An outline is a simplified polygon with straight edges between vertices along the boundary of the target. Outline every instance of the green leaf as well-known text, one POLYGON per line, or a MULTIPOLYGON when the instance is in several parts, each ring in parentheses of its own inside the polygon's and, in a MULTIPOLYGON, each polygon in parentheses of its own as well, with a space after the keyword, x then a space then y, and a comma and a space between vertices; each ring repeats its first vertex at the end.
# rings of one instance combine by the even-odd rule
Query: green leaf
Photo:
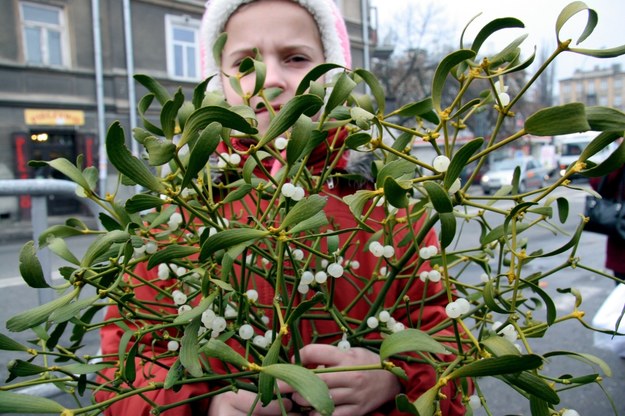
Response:
MULTIPOLYGON (((589 163, 591 167, 583 169, 580 173, 588 177, 599 177, 607 175, 621 166, 625 163, 625 142, 621 142, 615 151, 614 151, 604 160, 600 164, 596 165, 589 163)), ((589 162, 593 156, 602 150, 611 143, 620 139, 623 135, 623 131, 616 132, 612 131, 606 131, 601 133, 585 147, 578 159, 581 162, 589 162)))
POLYGON ((162 193, 166 190, 158 178, 149 170, 145 164, 131 154, 125 144, 124 132, 119 122, 114 122, 109 128, 106 139, 106 149, 109 160, 117 169, 121 174, 125 175, 138 184, 154 192, 162 193))
POLYGON ((464 61, 475 58, 476 54, 473 50, 462 49, 453 52, 445 57, 439 64, 434 75, 432 85, 432 102, 434 109, 440 112, 442 109, 442 97, 445 83, 449 74, 454 67, 464 61))
POLYGON ((428 352, 438 354, 449 354, 444 345, 438 342, 428 334, 422 331, 415 329, 410 328, 394 333, 386 337, 383 341, 380 348, 380 359, 383 361, 394 355, 406 352, 428 352))
POLYGON ((438 388, 435 386, 429 389, 418 398, 414 403, 414 407, 416 411, 419 416, 434 416, 435 408, 435 404, 438 398, 438 388))
POLYGON ((402 117, 420 117, 434 124, 438 124, 440 120, 434 109, 432 97, 428 97, 418 102, 409 103, 405 105, 396 111, 397 114, 402 117))
POLYGON ((570 351, 565 351, 557 350, 555 351, 550 351, 543 354, 544 358, 548 358, 558 356, 564 356, 575 359, 588 364, 599 367, 604 373, 607 377, 612 377, 612 371, 609 365, 602 359, 596 356, 586 353, 582 353, 570 351))
POLYGON ((106 234, 101 235, 94 241, 90 245, 81 260, 81 267, 87 267, 92 266, 94 261, 98 260, 98 257, 107 252, 113 244, 126 242, 130 239, 130 235, 126 231, 118 230, 113 230, 106 234))
POLYGON ((184 374, 184 368, 180 361, 180 357, 179 357, 170 368, 168 371, 164 381, 163 388, 166 389, 170 389, 180 380, 181 380, 184 374))
POLYGON ((258 133, 257 129, 253 127, 240 115, 228 109, 218 106, 205 106, 194 111, 188 118, 178 146, 182 146, 188 142, 192 138, 194 138, 199 131, 204 129, 213 122, 218 122, 223 126, 247 134, 254 134, 258 133))
POLYGON ((208 342, 201 347, 199 351, 201 353, 205 353, 207 356, 216 358, 220 360, 234 365, 241 369, 249 368, 250 363, 246 359, 222 341, 212 338, 208 342))
POLYGON ((59 257, 70 263, 79 266, 80 262, 74 255, 70 250, 67 244, 64 239, 60 238, 52 238, 48 240, 48 246, 51 251, 59 257))
POLYGON ((414 177, 415 171, 415 165, 411 162, 407 160, 403 159, 397 159, 385 164, 379 171, 376 178, 376 188, 383 188, 387 177, 398 179, 405 176, 410 178, 414 177))
POLYGON ((46 282, 42 267, 37 257, 37 251, 34 246, 34 241, 28 241, 21 249, 19 255, 19 270, 22 277, 29 287, 41 289, 49 287, 49 284, 46 282))
POLYGON ((255 188, 250 184, 244 183, 233 191, 229 191, 224 199, 220 203, 221 205, 230 206, 231 203, 242 199, 247 195, 255 188))
POLYGON ((588 106, 585 110, 588 122, 592 130, 597 131, 618 131, 622 134, 625 129, 625 113, 615 108, 600 106, 588 106))
POLYGON ((200 250, 198 247, 192 246, 186 246, 173 244, 167 246, 163 249, 156 252, 150 256, 147 266, 148 270, 162 263, 167 263, 173 260, 184 258, 197 254, 200 250))
POLYGON ((449 376, 451 379, 463 377, 481 377, 517 373, 523 371, 536 369, 542 365, 543 360, 540 356, 533 354, 519 356, 515 355, 505 355, 497 357, 479 359, 453 371, 449 376))
POLYGON ((554 302, 547 292, 545 291, 537 285, 529 281, 521 279, 522 282, 530 287, 530 289, 539 295, 542 299, 545 304, 546 310, 546 321, 548 325, 552 325, 555 321, 557 314, 556 307, 554 302))
POLYGON ((448 247, 452 242, 455 236, 456 232, 456 219, 453 213, 438 213, 441 226, 440 243, 442 247, 448 247))
POLYGON ((371 134, 364 132, 360 132, 358 133, 352 134, 347 137, 345 141, 347 148, 354 150, 358 150, 362 146, 369 144, 371 140, 371 134))
POLYGON ((576 14, 584 10, 588 10, 588 19, 583 32, 576 42, 578 44, 584 41, 593 31, 598 21, 598 17, 596 12, 581 1, 574 1, 566 6, 560 13, 556 21, 556 34, 558 42, 561 42, 560 35, 561 30, 568 20, 576 14))
POLYGON ((558 210, 558 218, 563 225, 566 221, 568 217, 569 211, 569 203, 567 199, 563 197, 558 197, 556 201, 558 210))
POLYGON ((395 207, 400 208, 407 208, 409 204, 407 193, 411 188, 410 182, 407 186, 403 186, 399 183, 393 178, 389 176, 387 176, 384 182, 384 196, 388 203, 395 207))
POLYGON ((257 146, 262 147, 277 137, 295 124, 302 114, 309 116, 315 115, 323 105, 323 100, 317 96, 308 94, 296 96, 288 101, 278 114, 272 119, 268 128, 265 134, 260 141, 257 146))
POLYGON ((325 63, 315 67, 303 78, 298 87, 295 93, 296 96, 301 95, 310 87, 311 82, 315 81, 324 75, 328 72, 334 69, 343 68, 343 67, 337 64, 331 63, 325 63))
POLYGON ((48 321, 55 323, 60 323, 65 322, 79 315, 82 310, 91 306, 100 299, 99 295, 95 295, 88 298, 82 300, 78 300, 71 302, 56 309, 50 314, 48 321))
POLYGON ((530 411, 532 416, 551 416, 552 414, 547 403, 547 402, 532 395, 529 397, 530 407, 530 411))
POLYGON ((150 166, 160 166, 165 164, 172 160, 175 154, 176 149, 176 145, 169 140, 155 137, 156 136, 150 136, 145 140, 144 145, 148 154, 148 162, 150 166))
POLYGON ((184 102, 184 97, 180 88, 175 94, 173 100, 169 100, 165 102, 161 110, 160 119, 164 137, 169 142, 172 140, 175 132, 177 115, 178 115, 180 109, 184 102))
POLYGON ((159 83, 154 79, 147 75, 141 74, 135 74, 133 78, 141 84, 156 97, 159 103, 163 105, 171 99, 169 92, 159 83))
POLYGON ((348 195, 343 198, 346 204, 348 204, 350 211, 357 221, 361 227, 365 230, 369 232, 374 232, 375 230, 367 224, 363 222, 362 214, 366 204, 378 195, 376 191, 362 190, 357 190, 354 194, 348 195))
POLYGON ((521 354, 514 344, 509 341, 504 337, 495 335, 482 340, 482 344, 483 344, 487 351, 496 356, 515 355, 521 356, 521 354))
POLYGON ((372 73, 366 70, 361 68, 353 69, 353 73, 365 81, 369 88, 376 102, 378 108, 377 110, 379 114, 384 114, 386 110, 385 109, 386 100, 385 96, 384 89, 381 84, 379 79, 372 73))
POLYGON ((195 87, 192 99, 192 104, 195 109, 200 108, 206 96, 206 92, 208 84, 215 75, 211 75, 195 87))
POLYGON ((221 140, 222 125, 217 122, 212 122, 206 126, 200 134, 198 138, 190 152, 188 165, 181 184, 181 190, 187 187, 191 181, 207 164, 211 154, 215 151, 221 140))
POLYGON ((126 201, 125 207, 128 213, 135 213, 159 207, 165 204, 165 200, 159 197, 154 195, 142 194, 136 194, 126 201))
MULTIPOLYGON (((221 55, 226 43, 227 39, 227 33, 222 31, 219 35, 212 46, 212 50, 213 58, 217 66, 220 67, 221 65, 221 55)), ((218 74, 207 74, 213 76, 218 74)))
POLYGON ((453 212, 453 205, 448 193, 445 189, 441 187, 438 183, 431 181, 426 181, 422 183, 425 189, 435 210, 439 213, 449 213, 453 212))
POLYGON ((219 232, 207 238, 205 242, 202 244, 200 252, 200 261, 204 260, 209 256, 222 249, 226 249, 244 243, 248 245, 253 243, 260 239, 269 235, 269 231, 245 228, 237 228, 235 229, 227 229, 219 232))
MULTIPOLYGON (((261 396, 261 401, 263 405, 266 405, 273 400, 273 395, 275 382, 275 378, 265 372, 261 372, 259 375, 259 384, 258 389, 261 396)), ((265 367, 277 363, 279 358, 280 351, 282 347, 282 337, 279 332, 278 335, 270 347, 262 362, 262 366, 265 367)))
MULTIPOLYGON (((139 101, 137 106, 139 115, 142 121, 146 131, 152 134, 159 136, 163 136, 163 132, 159 127, 155 125, 146 117, 146 113, 149 109, 152 103, 154 98, 154 94, 148 94, 139 101)), ((141 137, 135 134, 136 140, 142 143, 141 137)))
POLYGON ((80 289, 75 287, 74 290, 48 303, 36 307, 19 314, 9 319, 6 324, 7 329, 12 332, 20 332, 30 328, 32 328, 46 321, 53 311, 67 304, 79 295, 80 289))
MULTIPOLYGON (((408 413, 415 416, 421 416, 414 405, 405 394, 398 394, 395 399, 397 408, 400 412, 408 413)), ((432 403, 436 400, 437 392, 435 389, 433 394, 431 399, 432 403)), ((425 393, 428 394, 430 390, 425 393)))
POLYGON ((93 374, 97 372, 101 371, 107 368, 114 367, 116 363, 112 362, 101 362, 103 363, 91 364, 84 364, 80 363, 72 364, 65 366, 59 367, 59 369, 66 373, 70 373, 79 375, 84 374, 93 374))
POLYGON ((535 375, 525 371, 517 374, 505 374, 502 376, 507 382, 531 395, 546 401, 551 404, 557 404, 560 402, 560 398, 550 385, 543 379, 535 375))
POLYGON ((322 415, 331 415, 334 410, 334 404, 332 400, 326 383, 309 369, 300 366, 287 364, 274 364, 262 368, 261 371, 288 384, 292 387, 322 415))
POLYGON ((0 334, 0 350, 7 351, 19 351, 28 352, 29 348, 19 343, 13 339, 1 333, 0 334))
POLYGON ((200 358, 198 343, 198 332, 200 325, 200 317, 195 317, 192 322, 185 326, 184 334, 181 340, 180 359, 181 363, 192 376, 196 377, 200 377, 204 374, 199 359, 200 358))
POLYGON ((323 292, 317 292, 314 296, 298 304, 296 308, 286 317, 286 324, 290 325, 296 322, 299 318, 313 307, 318 304, 322 303, 326 296, 323 292))
POLYGON ((313 194, 297 202, 289 211, 282 220, 282 224, 280 225, 279 230, 283 230, 289 227, 293 224, 297 224, 312 217, 323 210, 327 202, 327 198, 317 194, 313 194))
POLYGON ((478 150, 482 147, 484 141, 483 138, 477 138, 467 143, 460 148, 453 157, 446 173, 443 184, 444 188, 448 190, 453 184, 455 180, 459 177, 462 170, 466 165, 468 161, 475 153, 478 150))
POLYGON ((58 171, 69 178, 72 181, 79 185, 86 190, 94 191, 88 180, 83 176, 83 172, 79 169, 72 163, 68 160, 64 158, 57 158, 50 161, 35 161, 29 162, 29 166, 36 166, 47 165, 58 171))
MULTIPOLYGON (((502 224, 492 229, 488 234, 487 234, 480 239, 480 244, 487 245, 494 241, 498 240, 502 238, 506 238, 511 235, 512 230, 502 224)), ((516 230, 517 234, 518 234, 526 230, 529 226, 525 223, 516 223, 516 230)))
POLYGON ((310 140, 312 128, 312 122, 310 118, 306 116, 301 116, 292 127, 290 139, 287 144, 286 155, 287 164, 291 165, 295 164, 298 159, 303 156, 304 151, 307 147, 307 145, 310 140))
POLYGON ((586 118, 585 106, 581 103, 571 103, 559 106, 544 108, 529 116, 525 122, 525 129, 526 133, 538 136, 550 136, 589 131, 591 128, 586 118))
POLYGON ((61 414, 66 410, 63 406, 53 400, 42 397, 21 394, 5 391, 0 391, 0 413, 25 414, 47 414, 45 413, 61 414))
POLYGON ((318 211, 315 215, 300 222, 294 225, 289 231, 289 233, 294 235, 306 231, 311 230, 318 229, 328 224, 328 220, 326 215, 324 211, 318 211))
POLYGON ((484 43, 492 34, 500 30, 510 28, 523 28, 525 27, 522 21, 512 17, 505 17, 492 20, 481 29, 476 36, 471 46, 471 50, 472 50, 477 54, 484 43))

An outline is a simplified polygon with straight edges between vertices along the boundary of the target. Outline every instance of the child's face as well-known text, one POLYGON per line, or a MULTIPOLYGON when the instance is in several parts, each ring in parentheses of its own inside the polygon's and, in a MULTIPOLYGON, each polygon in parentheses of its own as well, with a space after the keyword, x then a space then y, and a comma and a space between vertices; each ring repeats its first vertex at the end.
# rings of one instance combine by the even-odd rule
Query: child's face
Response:
MULTIPOLYGON (((295 95, 295 91, 301 80, 311 69, 325 61, 323 49, 318 28, 312 16, 302 7, 294 3, 281 0, 262 0, 244 6, 232 15, 225 27, 228 37, 222 53, 221 70, 226 74, 236 74, 240 63, 246 56, 255 57, 254 48, 258 49, 267 68, 265 88, 280 88, 283 92, 271 102, 272 106, 276 111, 295 95)), ((255 108, 259 131, 264 133, 269 125, 270 117, 268 110, 264 108, 256 109, 256 105, 261 101, 257 96, 251 99, 251 107, 255 108)), ((222 75, 226 99, 231 104, 242 104, 243 100, 230 86, 229 80, 222 75)), ((255 81, 253 74, 242 78, 241 83, 243 91, 250 94, 253 90, 255 81)))

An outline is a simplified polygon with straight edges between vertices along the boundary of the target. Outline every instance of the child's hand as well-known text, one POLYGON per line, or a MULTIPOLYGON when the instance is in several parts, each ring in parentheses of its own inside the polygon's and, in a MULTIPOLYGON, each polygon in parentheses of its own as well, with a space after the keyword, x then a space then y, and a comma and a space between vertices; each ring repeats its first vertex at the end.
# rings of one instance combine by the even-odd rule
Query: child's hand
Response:
MULTIPOLYGON (((383 404, 393 399, 401 390, 400 384, 396 376, 385 370, 368 370, 364 371, 336 372, 319 375, 328 385, 335 408, 334 416, 354 416, 363 415, 378 408, 383 404)), ((361 348, 351 348, 347 351, 343 351, 334 346, 319 344, 308 344, 300 350, 302 365, 311 368, 320 367, 341 367, 374 364, 381 363, 378 355, 368 350, 361 348)), ((289 386, 283 383, 279 383, 280 393, 287 393, 292 392, 292 400, 297 404, 304 407, 311 406, 306 400, 289 386)), ((318 416, 319 412, 311 411, 310 416, 318 416)))
MULTIPOLYGON (((259 400, 253 413, 250 413, 250 409, 256 400, 257 394, 248 391, 240 390, 237 392, 229 392, 217 395, 212 398, 207 416, 221 416, 225 415, 232 416, 244 415, 265 416, 278 416, 282 414, 280 405, 277 400, 270 402, 267 406, 263 407, 259 400)), ((289 416, 294 416, 298 413, 290 413, 292 406, 292 401, 283 398, 282 402, 284 407, 287 411, 289 416)))

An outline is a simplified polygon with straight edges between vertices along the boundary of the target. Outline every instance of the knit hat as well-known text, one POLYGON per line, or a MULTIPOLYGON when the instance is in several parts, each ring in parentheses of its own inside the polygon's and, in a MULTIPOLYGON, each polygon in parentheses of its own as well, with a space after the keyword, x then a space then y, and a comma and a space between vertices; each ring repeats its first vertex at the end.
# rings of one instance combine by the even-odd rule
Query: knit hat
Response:
MULTIPOLYGON (((318 26, 324 51, 326 63, 332 63, 347 67, 351 67, 351 54, 348 34, 343 17, 333 0, 290 0, 305 8, 312 15, 318 26)), ((200 45, 202 72, 203 77, 219 74, 220 69, 213 57, 212 48, 217 38, 224 30, 226 24, 232 14, 241 6, 258 0, 208 0, 202 22, 200 33, 200 45)), ((215 76, 211 81, 208 89, 215 91, 222 90, 221 77, 215 76)))

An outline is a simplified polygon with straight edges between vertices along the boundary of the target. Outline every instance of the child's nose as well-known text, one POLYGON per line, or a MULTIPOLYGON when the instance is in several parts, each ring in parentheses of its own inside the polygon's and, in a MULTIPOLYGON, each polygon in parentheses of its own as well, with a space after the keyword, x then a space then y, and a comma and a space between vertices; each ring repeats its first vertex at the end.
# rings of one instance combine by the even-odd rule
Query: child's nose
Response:
POLYGON ((286 85, 286 77, 284 72, 284 68, 278 60, 271 59, 265 61, 266 67, 266 74, 264 86, 266 88, 280 88, 284 90, 286 85))

